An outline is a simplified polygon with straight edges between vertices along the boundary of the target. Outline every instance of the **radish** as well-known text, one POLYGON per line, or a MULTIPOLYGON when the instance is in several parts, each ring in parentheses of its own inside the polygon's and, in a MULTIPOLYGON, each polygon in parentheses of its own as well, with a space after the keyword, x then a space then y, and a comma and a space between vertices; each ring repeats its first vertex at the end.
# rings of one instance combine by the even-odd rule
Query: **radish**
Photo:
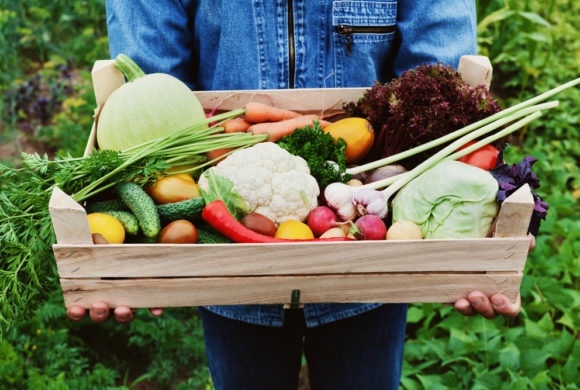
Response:
POLYGON ((387 229, 385 223, 378 217, 374 215, 369 214, 363 216, 356 220, 355 224, 360 230, 362 234, 362 240, 382 240, 386 239, 387 229))
POLYGON ((310 212, 307 222, 307 224, 310 228, 316 237, 320 236, 330 229, 337 226, 337 217, 335 213, 329 207, 325 206, 318 206, 310 212))

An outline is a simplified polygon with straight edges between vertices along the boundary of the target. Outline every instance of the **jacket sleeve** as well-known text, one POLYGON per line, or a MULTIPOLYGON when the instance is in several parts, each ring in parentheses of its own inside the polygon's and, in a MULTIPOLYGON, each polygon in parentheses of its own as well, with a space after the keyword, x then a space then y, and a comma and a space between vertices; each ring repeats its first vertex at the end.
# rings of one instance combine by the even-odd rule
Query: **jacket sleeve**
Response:
POLYGON ((142 68, 145 73, 154 73, 158 72, 171 74, 187 84, 190 88, 195 89, 193 74, 192 47, 193 40, 190 6, 189 1, 171 0, 158 1, 142 0, 107 0, 106 5, 109 45, 111 58, 115 58, 120 53, 126 54, 131 58, 142 68))
POLYGON ((407 70, 426 63, 433 64, 439 62, 457 68, 460 56, 477 54, 477 26, 475 4, 474 0, 399 0, 398 19, 398 37, 400 46, 393 63, 393 70, 396 76, 407 70))

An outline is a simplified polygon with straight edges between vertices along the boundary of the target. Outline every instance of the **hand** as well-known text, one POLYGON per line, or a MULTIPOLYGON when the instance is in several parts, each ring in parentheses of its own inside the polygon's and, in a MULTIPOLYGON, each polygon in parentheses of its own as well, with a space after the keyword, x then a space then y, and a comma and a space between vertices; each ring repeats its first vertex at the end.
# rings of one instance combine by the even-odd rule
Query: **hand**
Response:
MULTIPOLYGON (((94 322, 99 323, 105 322, 110 317, 110 309, 107 303, 102 301, 96 301, 91 305, 90 312, 90 317, 94 322)), ((134 311, 127 306, 120 306, 114 309, 114 316, 117 322, 122 323, 130 323, 134 318, 134 311)), ((80 321, 86 316, 86 310, 83 306, 73 305, 67 308, 67 317, 74 321, 80 321)), ((151 315, 158 316, 163 313, 163 308, 150 308, 151 315)))
MULTIPOLYGON (((475 291, 468 294, 467 298, 458 299, 455 303, 455 308, 462 314, 468 316, 473 316, 479 314, 486 318, 491 319, 495 318, 499 315, 503 315, 509 317, 514 317, 518 315, 521 308, 521 298, 519 293, 515 303, 511 303, 505 295, 501 294, 495 294, 488 298, 488 297, 481 292, 475 291)), ((529 252, 535 248, 535 237, 529 233, 528 235, 531 239, 529 248, 529 252)))
POLYGON ((481 292, 475 291, 469 294, 467 298, 461 298, 455 302, 455 308, 462 314, 466 316, 473 316, 479 314, 485 318, 490 319, 496 318, 497 316, 502 315, 509 317, 516 317, 519 313, 521 306, 521 299, 519 293, 515 303, 511 303, 509 299, 504 294, 494 294, 489 298, 481 292))

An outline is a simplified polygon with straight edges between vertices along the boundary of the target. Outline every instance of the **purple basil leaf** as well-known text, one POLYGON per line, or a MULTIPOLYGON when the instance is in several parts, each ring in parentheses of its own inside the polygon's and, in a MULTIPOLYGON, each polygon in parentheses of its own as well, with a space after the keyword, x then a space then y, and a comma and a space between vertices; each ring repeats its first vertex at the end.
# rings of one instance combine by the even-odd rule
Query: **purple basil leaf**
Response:
MULTIPOLYGON (((526 183, 532 188, 538 188, 540 185, 540 181, 532 171, 532 166, 538 159, 527 155, 519 164, 508 165, 503 162, 503 151, 500 151, 498 158, 498 166, 489 171, 492 175, 497 180, 499 188, 496 201, 500 204, 510 195, 526 183)), ((548 208, 548 204, 542 200, 540 196, 532 191, 534 202, 534 209, 528 230, 532 235, 537 235, 540 225, 541 220, 546 218, 548 208)))

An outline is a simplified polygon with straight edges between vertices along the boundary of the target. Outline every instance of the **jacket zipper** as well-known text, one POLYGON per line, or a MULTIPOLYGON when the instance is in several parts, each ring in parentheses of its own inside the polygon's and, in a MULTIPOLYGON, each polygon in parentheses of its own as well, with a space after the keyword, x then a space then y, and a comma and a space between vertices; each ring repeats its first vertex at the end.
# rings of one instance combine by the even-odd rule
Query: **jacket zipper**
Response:
POLYGON ((341 25, 333 27, 335 32, 340 34, 345 35, 346 39, 345 52, 346 56, 350 56, 352 52, 352 48, 351 37, 353 33, 374 34, 382 34, 387 33, 394 32, 396 28, 394 25, 390 26, 358 26, 341 25))
POLYGON ((288 42, 289 50, 289 88, 293 89, 294 87, 295 58, 294 35, 293 9, 293 0, 288 0, 288 34, 289 38, 288 42))

